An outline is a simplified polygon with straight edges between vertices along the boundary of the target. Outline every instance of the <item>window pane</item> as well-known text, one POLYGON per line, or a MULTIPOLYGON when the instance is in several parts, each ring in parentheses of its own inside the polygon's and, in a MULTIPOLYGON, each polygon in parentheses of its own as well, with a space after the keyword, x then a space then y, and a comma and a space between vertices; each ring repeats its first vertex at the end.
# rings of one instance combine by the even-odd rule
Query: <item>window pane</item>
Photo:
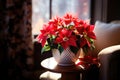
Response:
MULTIPOLYGON (((86 20, 86 19, 90 19, 90 0, 52 0, 52 17, 59 16, 63 16, 64 14, 69 12, 76 15, 80 18, 86 20)), ((31 10, 33 10, 32 14, 33 12, 32 17, 32 29, 33 27, 32 31, 33 35, 36 34, 38 34, 40 29, 41 29, 42 25, 49 20, 49 15, 50 17, 49 10, 50 9, 49 6, 50 0, 32 0, 32 5, 33 9, 31 10)))
POLYGON ((38 34, 42 25, 43 25, 43 23, 47 22, 49 19, 49 0, 32 0, 32 33, 34 34, 38 34))
POLYGON ((84 19, 89 19, 90 17, 89 18, 90 14, 90 0, 53 0, 52 3, 53 1, 52 5, 53 3, 52 7, 52 11, 53 17, 55 16, 59 16, 57 15, 62 16, 64 15, 64 14, 69 12, 78 16, 79 18, 84 19))

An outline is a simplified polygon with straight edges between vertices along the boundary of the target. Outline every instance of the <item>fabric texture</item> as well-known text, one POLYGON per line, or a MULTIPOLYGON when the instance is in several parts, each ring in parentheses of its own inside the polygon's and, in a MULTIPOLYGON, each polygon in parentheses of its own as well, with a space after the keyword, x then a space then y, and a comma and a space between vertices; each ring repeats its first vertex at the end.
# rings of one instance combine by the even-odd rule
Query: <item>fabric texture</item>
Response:
POLYGON ((116 45, 112 46, 105 48, 99 52, 98 57, 101 64, 100 69, 100 78, 99 76, 100 79, 98 80, 120 80, 120 75, 119 77, 120 71, 120 45, 116 45))
POLYGON ((24 70, 29 70, 33 64, 32 60, 33 54, 33 45, 32 41, 31 26, 31 15, 32 13, 31 0, 0 0, 0 29, 1 27, 0 32, 0 65, 3 65, 1 66, 0 67, 0 73, 3 75, 1 78, 2 80, 23 80, 23 76, 22 74, 24 70), (3 77, 3 79, 2 78, 3 77))
POLYGON ((95 26, 94 32, 95 32, 97 39, 95 42, 95 53, 97 53, 97 54, 103 49, 110 46, 120 44, 120 23, 106 23, 98 21, 96 21, 95 26))

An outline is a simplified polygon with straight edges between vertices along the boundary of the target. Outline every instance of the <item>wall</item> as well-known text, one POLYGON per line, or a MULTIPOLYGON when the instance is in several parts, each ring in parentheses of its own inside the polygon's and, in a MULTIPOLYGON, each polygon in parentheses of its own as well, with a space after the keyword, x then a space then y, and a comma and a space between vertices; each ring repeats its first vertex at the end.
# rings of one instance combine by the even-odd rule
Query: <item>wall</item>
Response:
POLYGON ((113 20, 120 20, 120 11, 119 7, 120 3, 120 0, 91 0, 92 2, 91 1, 92 4, 91 11, 92 9, 91 14, 92 19, 91 17, 92 20, 92 23, 95 23, 96 20, 99 20, 105 22, 109 22, 113 20))

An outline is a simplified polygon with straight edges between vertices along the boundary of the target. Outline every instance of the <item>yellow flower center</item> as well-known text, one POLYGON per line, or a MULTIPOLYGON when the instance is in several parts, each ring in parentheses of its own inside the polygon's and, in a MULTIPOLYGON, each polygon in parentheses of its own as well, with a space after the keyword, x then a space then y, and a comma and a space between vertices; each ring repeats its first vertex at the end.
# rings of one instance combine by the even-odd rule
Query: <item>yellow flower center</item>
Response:
POLYGON ((65 38, 64 36, 63 41, 68 41, 70 39, 66 37, 65 38))
POLYGON ((84 37, 87 37, 87 33, 85 32, 83 32, 84 37))

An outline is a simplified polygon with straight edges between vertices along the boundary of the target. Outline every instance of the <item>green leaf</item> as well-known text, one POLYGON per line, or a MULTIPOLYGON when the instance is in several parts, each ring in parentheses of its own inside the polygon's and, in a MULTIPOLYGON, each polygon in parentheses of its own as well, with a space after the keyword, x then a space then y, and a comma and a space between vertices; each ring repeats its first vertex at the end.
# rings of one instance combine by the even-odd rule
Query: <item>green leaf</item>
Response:
POLYGON ((56 43, 50 45, 52 50, 53 49, 55 48, 56 50, 58 48, 58 44, 54 44, 56 43))
POLYGON ((63 52, 64 48, 61 46, 59 46, 58 49, 60 52, 61 54, 63 52))
POLYGON ((88 46, 84 46, 83 49, 84 54, 87 55, 88 51, 88 46))
POLYGON ((50 46, 48 45, 46 45, 42 48, 41 53, 42 53, 46 51, 49 51, 50 50, 50 46))
POLYGON ((94 40, 90 38, 89 40, 92 45, 94 42, 94 40))
POLYGON ((77 53, 79 49, 80 48, 73 47, 75 46, 70 46, 70 49, 74 54, 78 54, 77 53))
POLYGON ((91 44, 91 48, 89 49, 94 50, 95 49, 95 45, 93 44, 91 44))

